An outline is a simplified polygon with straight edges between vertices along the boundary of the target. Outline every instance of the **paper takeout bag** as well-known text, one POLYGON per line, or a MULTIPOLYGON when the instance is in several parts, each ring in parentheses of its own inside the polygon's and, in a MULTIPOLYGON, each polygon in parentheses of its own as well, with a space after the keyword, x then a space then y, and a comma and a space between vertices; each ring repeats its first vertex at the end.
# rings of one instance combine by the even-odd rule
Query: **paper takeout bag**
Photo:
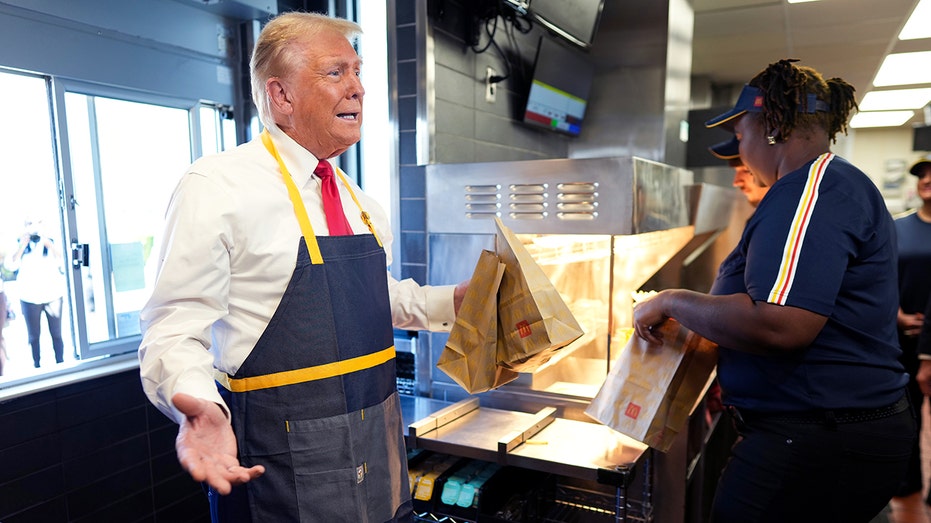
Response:
POLYGON ((663 452, 669 450, 677 434, 685 428, 689 417, 711 383, 717 361, 717 345, 687 329, 671 318, 659 327, 663 335, 663 346, 651 345, 636 334, 632 335, 613 366, 601 388, 584 413, 617 431, 663 452))
POLYGON ((506 267, 499 289, 498 304, 498 324, 497 359, 500 366, 520 372, 531 372, 548 361, 556 352, 583 335, 584 331, 550 280, 514 233, 496 217, 496 252, 500 260, 506 267))
POLYGON ((449 337, 437 363, 437 367, 448 375, 468 392, 473 394, 493 389, 517 378, 518 373, 497 365, 497 294, 506 265, 499 262, 497 255, 491 251, 483 250, 478 261, 449 337))

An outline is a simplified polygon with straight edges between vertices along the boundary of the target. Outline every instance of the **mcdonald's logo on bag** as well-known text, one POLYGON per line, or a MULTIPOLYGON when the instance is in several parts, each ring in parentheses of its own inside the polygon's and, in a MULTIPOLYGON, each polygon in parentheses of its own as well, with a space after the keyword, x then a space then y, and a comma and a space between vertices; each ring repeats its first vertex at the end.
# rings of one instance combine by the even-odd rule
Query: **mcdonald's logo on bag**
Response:
POLYGON ((532 334, 530 325, 526 320, 518 322, 515 326, 521 338, 526 338, 532 334))

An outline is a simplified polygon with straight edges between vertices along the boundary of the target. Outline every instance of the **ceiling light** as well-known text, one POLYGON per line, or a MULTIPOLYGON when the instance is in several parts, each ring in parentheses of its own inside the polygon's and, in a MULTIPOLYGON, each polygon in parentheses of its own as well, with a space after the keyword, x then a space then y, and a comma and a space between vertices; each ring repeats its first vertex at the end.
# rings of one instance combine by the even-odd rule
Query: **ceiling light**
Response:
POLYGON ((859 104, 860 111, 878 111, 904 109, 919 109, 931 102, 931 88, 917 88, 915 89, 903 89, 879 91, 872 91, 867 93, 859 104))
POLYGON ((931 83, 931 67, 927 67, 931 60, 931 51, 890 54, 884 60, 873 82, 873 86, 904 85, 926 83, 931 83))
POLYGON ((931 38, 931 24, 928 23, 931 18, 931 0, 921 0, 915 8, 899 35, 899 39, 904 40, 931 38))
POLYGON ((914 116, 914 111, 877 111, 875 112, 858 112, 851 120, 849 126, 853 128, 880 127, 891 127, 900 126, 904 124, 914 116))

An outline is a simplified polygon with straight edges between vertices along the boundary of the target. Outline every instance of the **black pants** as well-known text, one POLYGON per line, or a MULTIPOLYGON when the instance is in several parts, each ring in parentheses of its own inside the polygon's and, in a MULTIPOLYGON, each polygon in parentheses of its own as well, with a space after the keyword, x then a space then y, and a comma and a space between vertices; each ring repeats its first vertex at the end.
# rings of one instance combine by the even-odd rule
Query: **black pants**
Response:
MULTIPOLYGON (((904 336, 900 331, 899 341, 902 352, 900 360, 910 377, 907 386, 907 390, 912 406, 915 411, 919 435, 921 431, 922 421, 921 409, 924 401, 924 396, 916 379, 919 363, 917 345, 918 338, 913 336, 904 336)), ((908 496, 923 490, 923 474, 922 470, 920 440, 916 439, 912 449, 912 455, 909 465, 908 471, 896 493, 897 496, 908 496)), ((927 500, 931 502, 931 492, 927 500)))
POLYGON ((29 343, 31 347, 35 368, 40 367, 41 315, 45 314, 50 335, 52 339, 54 355, 57 363, 63 362, 63 342, 61 334, 63 297, 51 302, 38 304, 21 301, 21 307, 27 329, 29 343))
POLYGON ((736 424, 740 436, 722 475, 713 504, 711 521, 715 523, 806 522, 866 523, 881 511, 898 489, 906 472, 913 444, 918 435, 912 408, 880 419, 847 423, 830 421, 801 423, 763 416, 747 416, 736 424))

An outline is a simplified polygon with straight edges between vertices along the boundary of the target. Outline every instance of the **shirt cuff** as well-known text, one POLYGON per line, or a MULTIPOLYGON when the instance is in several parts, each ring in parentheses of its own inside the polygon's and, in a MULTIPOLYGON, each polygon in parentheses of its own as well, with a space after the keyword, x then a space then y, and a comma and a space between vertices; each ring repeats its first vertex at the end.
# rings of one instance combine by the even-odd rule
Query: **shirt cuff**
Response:
POLYGON ((435 332, 447 332, 451 330, 456 318, 454 306, 454 285, 446 286, 429 286, 425 288, 426 292, 426 309, 428 317, 428 330, 435 332))
MULTIPOLYGON (((187 379, 179 380, 174 389, 172 395, 182 393, 217 404, 223 411, 228 421, 230 420, 230 412, 228 407, 219 393, 215 380, 205 381, 197 379, 192 379, 187 379)), ((171 411, 172 416, 176 422, 180 424, 186 416, 175 408, 173 404, 170 404, 171 411)))
POLYGON ((918 353, 918 359, 921 360, 927 360, 931 361, 931 354, 918 353))

